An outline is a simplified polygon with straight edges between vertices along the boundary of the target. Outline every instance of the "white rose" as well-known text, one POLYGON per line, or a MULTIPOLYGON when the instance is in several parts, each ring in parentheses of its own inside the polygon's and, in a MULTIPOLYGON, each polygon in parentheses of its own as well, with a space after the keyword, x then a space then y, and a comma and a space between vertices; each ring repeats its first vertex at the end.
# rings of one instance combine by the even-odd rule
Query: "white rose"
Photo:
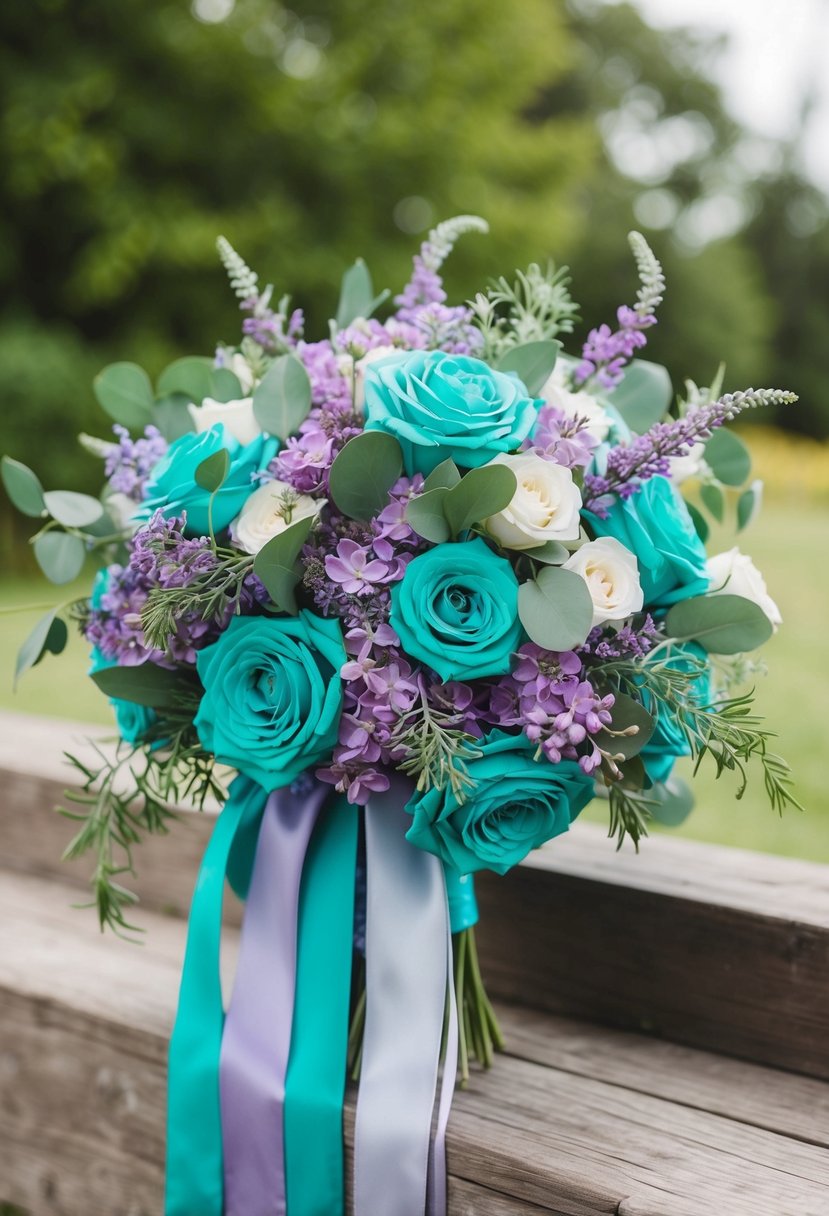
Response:
POLYGON ((564 387, 556 377, 556 368, 541 389, 541 395, 547 404, 556 408, 569 418, 583 418, 587 423, 583 429, 601 443, 606 439, 612 424, 612 418, 604 407, 591 395, 583 391, 573 392, 564 387))
POLYGON ((134 533, 140 525, 133 517, 139 508, 139 504, 124 492, 113 492, 107 496, 104 502, 105 509, 111 518, 117 530, 129 530, 134 533))
POLYGON ((265 483, 250 495, 240 513, 231 525, 231 532, 238 546, 247 553, 256 554, 269 541, 300 520, 317 514, 325 502, 297 492, 289 483, 273 480, 265 483))
POLYGON ((669 461, 670 468, 669 475, 672 482, 678 486, 690 478, 704 478, 708 471, 708 466, 704 459, 705 444, 701 442, 692 444, 686 455, 671 457, 669 461))
POLYGON ((587 585, 593 604, 593 627, 608 621, 620 621, 643 608, 643 592, 640 582, 636 557, 615 538, 605 537, 584 544, 564 563, 562 568, 575 572, 583 578, 587 585))
POLYGON ((724 594, 736 595, 750 600, 758 605, 768 618, 775 631, 782 622, 782 616, 777 605, 768 592, 764 578, 749 556, 742 554, 737 546, 729 550, 709 558, 707 565, 708 576, 710 581, 709 595, 724 594))
POLYGON ((511 455, 501 454, 488 463, 504 465, 512 470, 517 479, 517 490, 508 506, 485 521, 486 528, 499 543, 508 549, 525 550, 539 547, 550 541, 570 541, 578 539, 580 531, 581 492, 573 480, 572 471, 532 452, 511 455))
POLYGON ((219 402, 209 397, 204 399, 201 405, 189 404, 188 409, 197 434, 208 430, 217 423, 223 423, 227 432, 232 435, 242 444, 249 444, 262 432, 262 428, 256 420, 251 397, 229 402, 219 402))

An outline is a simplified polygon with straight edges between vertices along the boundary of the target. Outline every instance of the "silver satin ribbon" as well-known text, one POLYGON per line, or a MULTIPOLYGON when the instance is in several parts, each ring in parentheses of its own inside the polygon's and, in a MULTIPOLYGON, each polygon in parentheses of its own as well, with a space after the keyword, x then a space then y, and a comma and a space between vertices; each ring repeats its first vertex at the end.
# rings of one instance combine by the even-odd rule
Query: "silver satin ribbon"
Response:
POLYGON ((456 1069, 457 1021, 447 1038, 454 1041, 454 1052, 447 1054, 434 1148, 430 1148, 447 990, 452 971, 447 896, 442 864, 434 856, 410 845, 404 838, 412 819, 402 809, 411 788, 395 778, 389 791, 372 797, 366 809, 367 920, 366 929, 367 1004, 355 1133, 355 1216, 424 1216, 427 1210, 435 1216, 443 1216, 446 1209, 445 1157, 442 1144, 456 1069))

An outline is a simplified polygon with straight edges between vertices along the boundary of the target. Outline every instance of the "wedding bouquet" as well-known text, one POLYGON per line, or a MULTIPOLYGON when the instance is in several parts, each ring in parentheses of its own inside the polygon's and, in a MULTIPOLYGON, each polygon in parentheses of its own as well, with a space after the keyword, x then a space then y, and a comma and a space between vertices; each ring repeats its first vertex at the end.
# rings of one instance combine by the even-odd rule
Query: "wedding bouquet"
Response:
POLYGON ((80 438, 106 469, 101 497, 44 489, 31 469, 6 457, 2 476, 14 505, 41 523, 32 545, 41 569, 55 584, 74 581, 91 553, 100 566, 90 597, 61 604, 40 621, 19 652, 18 673, 64 647, 73 622, 92 646, 91 677, 112 701, 121 742, 95 766, 76 758, 82 781, 71 812, 81 826, 68 854, 95 853, 93 887, 101 924, 129 931, 131 848, 145 832, 164 831, 176 802, 224 801, 196 889, 170 1064, 167 1215, 343 1212, 342 1105, 347 1066, 359 1082, 355 1149, 357 1214, 445 1212, 444 1134, 458 1058, 465 1081, 471 1055, 487 1066, 502 1040, 477 967, 473 873, 485 868, 501 874, 568 828, 592 798, 606 799, 611 836, 639 843, 651 818, 676 823, 691 807, 690 791, 672 769, 682 755, 737 772, 739 798, 755 761, 776 810, 793 801, 789 774, 743 688, 757 666, 749 656, 781 623, 759 571, 738 549, 706 557, 707 520, 732 505, 741 529, 760 505, 745 445, 725 426, 751 407, 795 401, 793 394, 765 389, 725 394, 690 382, 676 401, 665 368, 638 358, 665 288, 660 265, 639 233, 630 237, 640 281, 635 304, 591 332, 578 357, 562 351, 577 317, 566 270, 534 265, 460 305, 448 305, 439 270, 459 235, 487 230, 482 219, 460 216, 431 231, 391 312, 360 260, 346 273, 328 338, 306 339, 302 312, 271 293, 223 238, 218 248, 245 317, 241 342, 171 364, 155 382, 135 363, 113 363, 95 381, 96 398, 114 421, 114 439, 80 438), (238 970, 226 1018, 217 973, 224 877, 247 902, 238 970))

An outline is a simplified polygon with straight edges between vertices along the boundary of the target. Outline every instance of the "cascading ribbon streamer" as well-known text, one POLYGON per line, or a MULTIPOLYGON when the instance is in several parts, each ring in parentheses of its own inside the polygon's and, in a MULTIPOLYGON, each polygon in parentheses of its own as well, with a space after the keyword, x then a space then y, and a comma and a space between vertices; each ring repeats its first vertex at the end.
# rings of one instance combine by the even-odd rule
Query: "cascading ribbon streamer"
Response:
POLYGON ((431 1134, 447 996, 452 990, 451 940, 444 872, 439 859, 410 845, 404 836, 412 821, 403 808, 411 787, 395 778, 386 794, 373 794, 366 809, 367 924, 366 929, 367 1004, 355 1133, 355 1216, 442 1216, 446 1209, 446 1188, 444 1135, 456 1070, 457 1024, 455 1005, 451 998, 443 1083, 434 1143, 431 1134))
POLYGON ((223 1216, 222 1128, 220 1115, 219 1062, 224 1016, 219 965, 224 884, 232 851, 236 853, 239 870, 239 840, 253 840, 268 794, 253 781, 239 776, 231 785, 227 801, 218 818, 202 862, 192 900, 176 1018, 169 1048, 167 1148, 164 1216, 223 1216))

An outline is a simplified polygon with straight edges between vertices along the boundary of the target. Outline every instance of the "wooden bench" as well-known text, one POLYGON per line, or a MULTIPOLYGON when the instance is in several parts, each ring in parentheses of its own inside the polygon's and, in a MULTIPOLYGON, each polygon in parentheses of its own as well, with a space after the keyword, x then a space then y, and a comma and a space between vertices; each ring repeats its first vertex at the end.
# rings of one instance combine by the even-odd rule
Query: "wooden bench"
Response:
MULTIPOLYGON (((487 981, 497 1000, 509 1046, 490 1074, 477 1073, 453 1106, 448 1147, 451 1216, 595 1216, 827 1216, 829 1199, 829 868, 663 838, 647 841, 640 855, 616 855, 601 831, 584 824, 505 878, 480 881, 480 941, 487 981)), ((62 866, 58 859, 71 827, 51 811, 66 781, 59 757, 85 728, 0 714, 0 1199, 34 1216, 160 1216, 162 1190, 166 1051, 184 942, 183 920, 198 860, 210 830, 210 816, 184 815, 170 836, 141 847, 138 881, 147 944, 137 947, 98 933, 92 912, 71 909, 83 897, 85 866, 62 866)), ((227 921, 238 924, 238 908, 228 902, 227 921)), ((233 928, 226 963, 232 968, 233 928)))

